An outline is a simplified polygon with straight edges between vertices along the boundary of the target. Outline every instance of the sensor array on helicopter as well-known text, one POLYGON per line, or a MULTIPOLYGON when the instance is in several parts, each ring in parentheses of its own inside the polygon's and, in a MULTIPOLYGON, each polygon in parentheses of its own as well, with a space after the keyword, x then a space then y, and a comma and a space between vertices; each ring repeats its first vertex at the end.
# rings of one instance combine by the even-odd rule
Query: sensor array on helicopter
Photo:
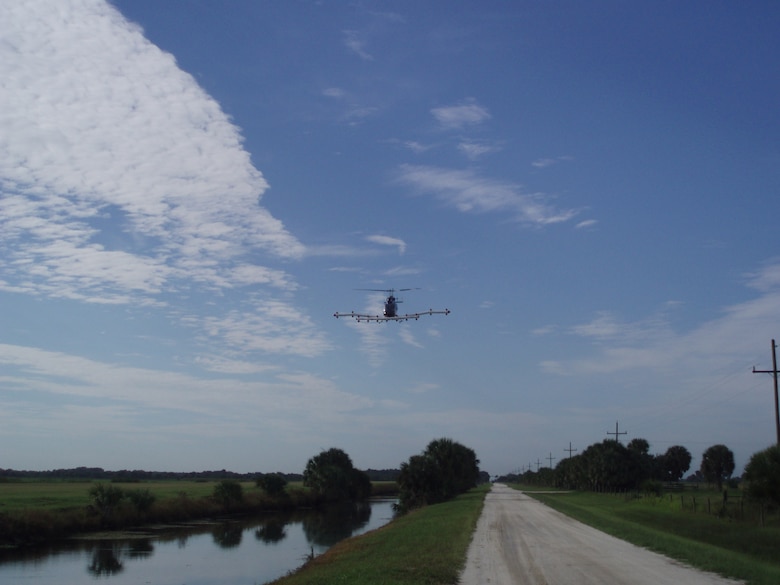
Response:
MULTIPOLYGON (((379 322, 396 321, 407 321, 411 319, 418 320, 420 316, 439 314, 449 315, 450 309, 438 310, 430 309, 426 311, 403 314, 398 314, 398 303, 404 302, 396 297, 396 289, 355 289, 360 290, 378 292, 383 292, 387 294, 384 305, 384 310, 382 315, 375 315, 353 312, 345 313, 335 312, 333 317, 348 317, 353 318, 358 322, 364 321, 368 322, 373 321, 379 322)), ((404 288, 397 291, 400 292, 415 290, 420 290, 415 288, 404 288)))

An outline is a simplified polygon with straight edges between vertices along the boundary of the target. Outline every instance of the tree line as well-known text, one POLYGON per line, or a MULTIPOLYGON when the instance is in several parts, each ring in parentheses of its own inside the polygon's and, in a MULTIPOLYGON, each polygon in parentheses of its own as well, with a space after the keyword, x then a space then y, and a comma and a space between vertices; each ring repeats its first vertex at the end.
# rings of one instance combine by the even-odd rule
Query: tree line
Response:
MULTIPOLYGON (((555 468, 542 468, 534 472, 529 470, 521 474, 510 474, 497 478, 498 481, 536 484, 569 489, 597 491, 618 491, 639 490, 660 492, 664 483, 680 481, 689 469, 692 459, 690 452, 683 446, 676 445, 668 448, 664 454, 652 456, 649 452, 649 443, 644 439, 639 438, 631 440, 626 447, 612 438, 592 445, 576 456, 561 460, 555 468)), ((752 455, 740 480, 747 495, 755 500, 780 507, 780 445, 773 445, 752 455)), ((717 486, 720 491, 726 482, 735 484, 738 479, 732 477, 735 467, 734 453, 722 443, 708 447, 703 453, 700 468, 687 479, 695 481, 704 481, 717 486)))
MULTIPOLYGON (((98 467, 81 467, 38 471, 6 469, 0 468, 0 478, 49 479, 94 480, 98 481, 102 480, 118 482, 127 482, 161 480, 171 481, 176 480, 207 481, 229 479, 240 481, 253 481, 260 473, 237 473, 223 469, 219 470, 180 472, 134 470, 108 470, 98 467)), ((301 481, 303 475, 292 473, 280 473, 289 481, 301 481)))
MULTIPOLYGON (((650 443, 645 439, 637 438, 625 445, 611 438, 589 446, 580 454, 562 460, 553 468, 542 468, 534 472, 530 470, 522 474, 511 474, 498 479, 502 481, 521 481, 569 489, 600 491, 618 491, 644 489, 658 490, 665 482, 679 482, 689 469, 692 459, 691 453, 683 445, 670 446, 664 454, 650 455, 650 443)), ((731 478, 735 467, 733 452, 724 445, 713 445, 703 452, 701 467, 696 476, 721 488, 723 483, 731 478)))

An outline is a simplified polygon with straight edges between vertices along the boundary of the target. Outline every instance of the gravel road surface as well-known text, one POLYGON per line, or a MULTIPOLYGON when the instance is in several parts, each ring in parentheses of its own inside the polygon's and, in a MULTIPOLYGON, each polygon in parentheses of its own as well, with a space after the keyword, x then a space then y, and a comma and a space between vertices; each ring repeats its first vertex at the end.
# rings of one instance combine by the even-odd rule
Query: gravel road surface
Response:
POLYGON ((486 497, 485 504, 469 549, 466 566, 460 577, 460 585, 707 585, 735 585, 739 582, 696 570, 661 555, 625 542, 576 521, 505 485, 495 484, 486 497))

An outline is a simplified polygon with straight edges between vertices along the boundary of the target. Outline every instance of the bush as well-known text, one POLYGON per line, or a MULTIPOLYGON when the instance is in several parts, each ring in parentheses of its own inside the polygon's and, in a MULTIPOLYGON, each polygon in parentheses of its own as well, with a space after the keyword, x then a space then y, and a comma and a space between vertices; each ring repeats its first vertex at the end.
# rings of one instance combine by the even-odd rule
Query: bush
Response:
POLYGON ((256 479, 256 485, 264 491, 268 495, 273 497, 281 495, 285 490, 288 482, 285 477, 277 473, 270 474, 264 474, 256 479))
POLYGON ((218 482, 214 487, 212 497, 226 509, 230 508, 234 504, 239 503, 243 501, 243 487, 238 481, 226 479, 218 482))
POLYGON ((780 505, 780 445, 775 445, 752 455, 745 469, 743 478, 747 483, 747 492, 750 497, 760 501, 767 502, 780 505))
POLYGON ((156 499, 156 496, 147 489, 137 489, 135 490, 129 490, 126 494, 127 499, 131 502, 139 514, 144 514, 150 510, 156 499))
POLYGON ((117 507, 125 496, 123 490, 117 486, 106 483, 96 483, 90 488, 89 492, 94 510, 99 514, 104 521, 111 519, 117 507))

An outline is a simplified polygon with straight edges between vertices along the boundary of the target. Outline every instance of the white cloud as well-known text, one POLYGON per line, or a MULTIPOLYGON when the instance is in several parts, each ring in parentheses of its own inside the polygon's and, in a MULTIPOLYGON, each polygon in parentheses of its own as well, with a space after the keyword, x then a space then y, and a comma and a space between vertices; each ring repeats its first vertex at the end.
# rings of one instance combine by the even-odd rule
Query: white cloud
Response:
POLYGON ((752 288, 762 291, 768 291, 774 289, 780 288, 780 262, 776 261, 773 263, 768 263, 755 272, 748 274, 748 285, 752 288))
POLYGON ((475 160, 486 154, 488 154, 499 150, 499 146, 491 145, 482 142, 464 141, 458 144, 458 148, 465 156, 471 160, 475 160))
MULTIPOLYGON (((303 373, 276 374, 267 369, 267 378, 244 381, 232 377, 203 379, 175 372, 129 367, 92 360, 60 352, 52 352, 28 347, 0 344, 0 364, 7 366, 3 387, 13 391, 20 401, 40 400, 41 395, 48 397, 41 409, 60 409, 61 404, 84 405, 84 399, 93 400, 89 408, 111 408, 117 411, 112 421, 115 426, 121 419, 135 426, 145 426, 144 420, 164 410, 211 417, 227 424, 242 418, 257 425, 257 416, 267 417, 268 422, 280 417, 292 417, 299 422, 306 419, 319 420, 372 406, 373 400, 338 390, 332 382, 303 373)), ((225 361, 221 367, 235 373, 238 366, 225 361)), ((77 421, 69 420, 69 429, 79 428, 77 421)))
POLYGON ((780 280, 774 280, 780 264, 772 264, 764 267, 756 276, 763 288, 759 297, 724 308, 720 316, 686 332, 678 332, 673 329, 667 311, 680 304, 675 302, 667 303, 661 311, 644 319, 632 322, 623 322, 610 312, 601 312, 592 321, 570 328, 567 332, 595 341, 598 351, 594 356, 577 360, 549 362, 542 365, 544 370, 570 374, 633 372, 644 370, 658 373, 672 370, 689 372, 706 378, 709 371, 715 372, 730 367, 743 369, 768 352, 763 350, 775 333, 777 316, 780 312, 780 280))
MULTIPOLYGON (((139 29, 102 0, 88 2, 53 2, 5 3, 0 7, 0 25, 4 41, 0 46, 0 110, 0 183, 6 195, 0 203, 0 238, 8 283, 25 280, 45 294, 61 287, 73 298, 117 300, 140 294, 150 296, 172 287, 176 279, 193 279, 224 287, 232 272, 253 273, 242 268, 247 250, 262 249, 277 256, 298 258, 305 248, 257 202, 268 186, 261 173, 252 166, 240 134, 220 108, 172 58, 147 41, 139 29)), ((263 283, 286 286, 289 278, 270 278, 263 270, 255 272, 263 283)))
POLYGON ((205 331, 206 339, 219 341, 220 346, 224 346, 234 352, 244 354, 257 352, 301 355, 311 357, 318 355, 329 349, 330 345, 322 333, 317 331, 310 319, 292 306, 281 301, 268 300, 256 302, 254 312, 231 311, 218 317, 206 317, 190 316, 189 322, 197 325, 205 331))
POLYGON ((375 58, 366 50, 365 44, 366 45, 359 32, 354 30, 345 30, 343 33, 345 46, 365 61, 371 61, 375 58))
POLYGON ((443 129, 449 130, 458 129, 468 126, 480 124, 491 117, 489 111, 485 108, 477 104, 475 100, 470 99, 458 105, 438 107, 431 109, 431 113, 443 129))
POLYGON ((540 193, 530 194, 524 192, 520 186, 477 176, 472 170, 457 170, 426 166, 402 165, 399 174, 399 180, 424 193, 430 193, 462 212, 476 213, 503 212, 510 212, 516 220, 529 224, 544 225, 568 221, 577 214, 574 210, 558 210, 549 203, 549 196, 540 193))
POLYGON ((434 147, 430 145, 426 145, 416 141, 406 141, 402 143, 406 148, 417 154, 420 154, 429 150, 434 147))
POLYGON ((420 348, 424 347, 415 337, 408 325, 403 325, 399 331, 399 335, 402 341, 407 344, 414 347, 420 348))
MULTIPOLYGON (((298 286, 287 272, 261 265, 266 261, 303 258, 306 248, 259 203, 269 184, 252 164, 239 129, 189 74, 178 68, 175 59, 145 39, 141 30, 103 0, 0 3, 0 188, 4 194, 0 201, 0 289, 101 304, 166 305, 181 291, 224 291, 252 287, 253 296, 262 297, 262 287, 292 292, 298 286)), ((243 327, 245 345, 258 351, 317 353, 328 347, 300 314, 296 328, 285 315, 267 311, 268 304, 258 306, 262 327, 251 317, 243 327), (269 331, 280 334, 275 344, 269 331)), ((227 314, 214 319, 229 324, 235 315, 227 314)))
POLYGON ((536 160, 531 163, 533 167, 540 168, 545 168, 559 163, 560 162, 573 160, 573 157, 569 156, 561 156, 553 158, 541 158, 536 160))
POLYGON ((371 242, 382 245, 393 246, 397 247, 400 255, 404 255, 406 248, 406 243, 400 239, 387 236, 379 235, 370 235, 365 238, 371 242))
MULTIPOLYGON (((369 365, 373 367, 378 367, 386 361, 388 340, 385 334, 388 325, 394 325, 394 323, 378 322, 358 322, 351 318, 344 318, 344 323, 360 335, 359 351, 367 357, 369 365)), ((356 310, 355 312, 371 315, 383 315, 385 295, 376 291, 368 294, 362 310, 356 310)))
POLYGON ((346 93, 343 89, 335 87, 330 87, 322 91, 323 95, 328 97, 340 99, 346 97, 346 93))
POLYGON ((590 219, 586 220, 584 220, 576 224, 575 228, 578 229, 586 229, 595 227, 598 223, 598 220, 590 219))

